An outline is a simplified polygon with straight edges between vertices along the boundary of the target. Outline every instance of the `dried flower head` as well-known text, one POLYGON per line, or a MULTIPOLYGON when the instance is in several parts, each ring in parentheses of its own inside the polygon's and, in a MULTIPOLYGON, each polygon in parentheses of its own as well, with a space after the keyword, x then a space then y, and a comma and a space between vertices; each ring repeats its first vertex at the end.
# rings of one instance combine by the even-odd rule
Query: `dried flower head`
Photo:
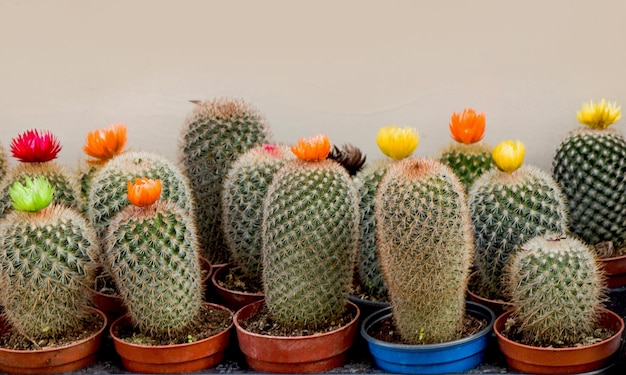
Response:
POLYGON ((409 127, 388 126, 380 129, 376 139, 377 144, 382 152, 387 156, 395 160, 401 160, 411 155, 417 147, 419 143, 419 136, 417 130, 409 127))
POLYGON ((464 109, 462 113, 455 112, 451 117, 451 120, 449 126, 451 134, 454 140, 460 143, 466 144, 470 144, 478 142, 483 138, 485 127, 485 113, 476 113, 474 109, 468 108, 469 109, 464 109))
POLYGON ((300 138, 296 145, 291 146, 291 151, 295 154, 298 159, 308 161, 320 161, 326 159, 331 149, 331 145, 328 136, 325 134, 320 134, 307 139, 300 138))
POLYGON ((31 178, 27 176, 24 185, 17 181, 14 182, 9 189, 9 194, 12 200, 11 203, 14 209, 21 212, 37 212, 48 206, 52 201, 54 194, 54 188, 46 178, 42 176, 31 178))
POLYGON ((142 207, 149 206, 156 202, 160 196, 162 189, 162 182, 160 179, 136 178, 134 183, 130 181, 127 184, 127 193, 128 199, 133 206, 142 207))
POLYGON ((107 128, 91 131, 87 135, 86 143, 83 148, 84 152, 95 159, 88 160, 88 163, 93 164, 103 164, 115 156, 121 153, 126 144, 127 138, 127 129, 126 125, 120 123, 116 123, 107 128))
POLYGON ((12 155, 21 162, 27 162, 31 163, 40 162, 46 162, 56 158, 61 149, 61 146, 57 138, 50 131, 39 131, 34 129, 32 130, 28 130, 12 140, 11 145, 10 144, 12 155))
POLYGON ((577 112, 577 118, 580 123, 596 129, 605 129, 612 124, 620 120, 621 116, 621 106, 617 106, 615 102, 611 103, 603 99, 598 103, 594 103, 591 101, 588 103, 583 103, 582 109, 577 112))
POLYGON ((523 163, 525 152, 525 145, 520 141, 507 140, 502 142, 495 147, 492 152, 492 158, 497 167, 502 171, 509 173, 511 173, 518 169, 523 163))
POLYGON ((358 172, 362 168, 365 163, 366 157, 359 148, 351 144, 345 144, 341 146, 341 149, 335 145, 329 155, 328 158, 336 161, 344 167, 352 177, 358 172))

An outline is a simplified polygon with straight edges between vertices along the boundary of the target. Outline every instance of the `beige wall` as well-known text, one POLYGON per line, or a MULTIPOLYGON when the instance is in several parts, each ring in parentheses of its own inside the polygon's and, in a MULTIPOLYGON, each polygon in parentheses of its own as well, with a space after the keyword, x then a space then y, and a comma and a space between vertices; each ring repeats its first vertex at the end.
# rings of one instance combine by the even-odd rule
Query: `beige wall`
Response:
POLYGON ((276 140, 291 143, 300 137, 327 131, 333 143, 351 142, 361 147, 372 160, 383 157, 373 141, 379 128, 388 124, 411 125, 422 134, 418 155, 435 155, 449 140, 447 125, 451 113, 470 106, 487 113, 487 141, 494 144, 506 138, 520 139, 527 144, 527 162, 548 169, 556 146, 567 131, 577 126, 574 114, 583 101, 605 97, 626 106, 626 1, 495 1, 93 1, 73 0, 43 1, 0 0, 0 143, 6 148, 14 136, 29 128, 47 128, 57 134, 64 146, 60 161, 70 167, 77 166, 86 132, 120 121, 129 125, 129 148, 157 150, 176 161, 178 129, 192 109, 189 99, 207 99, 222 95, 245 98, 265 113, 276 140))

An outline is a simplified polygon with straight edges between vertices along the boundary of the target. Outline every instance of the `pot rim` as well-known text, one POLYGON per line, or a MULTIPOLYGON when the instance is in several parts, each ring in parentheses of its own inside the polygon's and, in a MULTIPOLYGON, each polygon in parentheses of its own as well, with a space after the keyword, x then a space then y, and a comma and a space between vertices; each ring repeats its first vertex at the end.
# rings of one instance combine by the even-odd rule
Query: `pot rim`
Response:
POLYGON ((254 297, 261 297, 265 294, 261 292, 257 293, 246 292, 232 289, 229 289, 222 286, 217 282, 218 276, 219 274, 220 276, 224 273, 229 269, 233 267, 234 262, 231 262, 221 265, 214 270, 210 278, 211 281, 214 287, 219 290, 238 295, 254 297))

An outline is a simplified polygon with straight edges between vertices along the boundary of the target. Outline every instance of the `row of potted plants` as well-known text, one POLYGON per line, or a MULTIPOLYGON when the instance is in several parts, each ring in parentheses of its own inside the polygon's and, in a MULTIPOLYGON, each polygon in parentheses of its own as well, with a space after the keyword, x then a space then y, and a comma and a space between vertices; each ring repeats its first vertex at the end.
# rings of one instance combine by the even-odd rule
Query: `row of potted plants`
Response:
MULTIPOLYGON (((75 325, 86 324, 88 304, 98 269, 128 313, 111 324, 110 331, 125 368, 138 372, 188 372, 212 366, 222 360, 232 323, 236 328, 238 344, 251 368, 265 372, 319 372, 341 365, 359 327, 360 307, 348 301, 355 276, 360 289, 391 305, 363 319, 360 330, 380 368, 394 372, 441 373, 461 371, 480 364, 496 316, 488 307, 465 300, 469 289, 503 313, 494 324, 504 354, 521 337, 527 351, 532 345, 568 347, 581 344, 592 351, 607 350, 594 360, 577 360, 570 368, 558 367, 562 373, 583 372, 602 367, 619 346, 623 323, 619 316, 601 307, 606 284, 597 249, 609 242, 620 250, 621 191, 625 175, 619 153, 625 143, 618 132, 596 129, 573 132, 558 149, 554 176, 523 164, 524 148, 520 142, 505 141, 493 149, 481 143, 485 117, 470 109, 453 115, 449 128, 457 142, 438 158, 410 157, 420 141, 414 128, 381 128, 376 142, 389 159, 364 166, 365 158, 355 146, 333 147, 323 134, 289 147, 270 143, 268 128, 259 112, 241 101, 220 99, 198 104, 182 128, 180 166, 150 152, 125 151, 126 127, 119 125, 89 133, 85 150, 92 158, 76 179, 52 161, 61 147, 49 132, 29 131, 12 141, 12 155, 31 164, 8 169, 1 185, 0 240, 3 290, 17 292, 15 297, 3 291, 4 316, 13 333, 35 347, 63 335, 69 315, 76 317, 75 325), (203 302, 202 278, 212 273, 215 287, 222 298, 229 294, 219 273, 245 287, 225 308, 203 302), (162 355, 148 355, 152 364, 142 361, 146 345, 175 349, 176 367, 165 369, 162 355), (466 346, 465 354, 451 361, 444 351, 452 344, 466 346), (193 342, 207 342, 196 356, 189 348, 193 342), (219 272, 202 272, 202 258, 219 272), (593 225, 584 214, 590 210, 597 214, 593 225), (339 335, 339 345, 324 341, 339 335), (304 343, 295 344, 294 336, 303 336, 304 343), (219 335, 218 343, 206 336, 219 335), (317 356, 302 360, 311 351, 317 356)), ((619 108, 604 101, 581 109, 580 122, 603 129, 620 118, 619 108)), ((548 371, 514 356, 508 362, 511 367, 530 372, 548 371)), ((78 369, 93 360, 93 351, 71 367, 45 368, 45 372, 78 369)), ((12 359, 3 371, 21 372, 12 359)), ((554 367, 555 354, 550 354, 546 363, 554 367)))

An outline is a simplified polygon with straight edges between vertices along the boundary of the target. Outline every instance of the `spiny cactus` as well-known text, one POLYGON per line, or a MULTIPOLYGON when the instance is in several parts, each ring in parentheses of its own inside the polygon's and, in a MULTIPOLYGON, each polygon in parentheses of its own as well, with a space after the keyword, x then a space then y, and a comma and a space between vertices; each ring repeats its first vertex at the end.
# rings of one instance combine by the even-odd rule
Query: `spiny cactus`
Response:
POLYGON ((8 162, 8 157, 4 148, 1 144, 0 147, 0 182, 2 181, 7 172, 9 167, 8 162))
POLYGON ((203 303, 202 279, 199 258, 199 251, 195 225, 191 216, 176 203, 165 200, 155 201, 161 192, 161 182, 145 179, 139 179, 127 185, 128 197, 133 203, 116 214, 109 224, 105 244, 105 264, 130 314, 132 323, 142 332, 155 338, 167 338, 188 328, 198 321, 203 303))
POLYGON ((598 104, 588 103, 578 114, 578 120, 586 126, 572 131, 564 138, 558 147, 553 160, 553 176, 562 188, 567 199, 570 217, 570 228, 573 233, 589 244, 594 245, 606 241, 611 241, 616 249, 626 245, 626 140, 620 132, 608 126, 620 119, 620 107, 603 100, 598 104))
POLYGON ((508 263, 511 255, 516 253, 521 245, 530 239, 550 231, 557 233, 567 233, 568 225, 566 202, 559 186, 550 175, 535 167, 527 165, 522 166, 524 150, 523 144, 504 141, 493 150, 493 159, 498 167, 483 174, 470 188, 468 201, 475 233, 476 256, 475 260, 477 283, 475 292, 484 297, 492 299, 509 300, 504 286, 503 271, 508 263))
POLYGON ((308 141, 302 140, 291 149, 299 159, 286 163, 273 178, 263 203, 262 241, 263 281, 267 307, 274 320, 283 325, 312 328, 322 327, 345 312, 351 283, 358 242, 358 195, 355 185, 346 170, 334 161, 325 159, 330 150, 330 144, 327 137, 319 136, 308 141))
POLYGON ((375 205, 378 245, 381 267, 390 296, 394 322, 401 335, 409 344, 436 343, 453 340, 460 337, 465 313, 465 293, 473 256, 473 246, 472 229, 463 186, 450 168, 436 160, 428 158, 407 158, 390 165, 378 188, 375 205))
POLYGON ((200 102, 182 127, 179 151, 183 172, 188 177, 195 203, 193 210, 198 227, 202 254, 213 264, 226 263, 230 258, 222 231, 221 217, 222 213, 222 201, 221 197, 223 180, 235 159, 249 148, 269 142, 269 135, 265 121, 261 114, 250 105, 242 101, 223 98, 205 102, 200 102))
POLYGON ((4 315, 14 329, 31 340, 36 340, 60 336, 70 329, 81 328, 82 320, 90 315, 88 289, 94 282, 98 244, 95 232, 81 214, 73 209, 60 204, 48 205, 52 199, 52 185, 40 176, 33 179, 26 177, 26 183, 14 182, 9 190, 15 210, 0 220, 0 285, 4 315))
POLYGON ((251 149, 242 154, 233 164, 224 180, 224 184, 222 197, 223 201, 222 221, 226 243, 234 261, 240 268, 246 277, 260 281, 262 268, 261 257, 261 230, 263 214, 263 200, 275 173, 281 167, 289 160, 294 158, 292 152, 285 146, 264 144, 251 149))
POLYGON ((520 332, 524 343, 536 346, 574 346, 593 334, 596 327, 599 310, 604 301, 603 276, 590 247, 577 239, 549 233, 536 237, 523 244, 519 252, 512 256, 509 267, 508 285, 514 310, 513 317, 516 322, 516 330, 520 332))

